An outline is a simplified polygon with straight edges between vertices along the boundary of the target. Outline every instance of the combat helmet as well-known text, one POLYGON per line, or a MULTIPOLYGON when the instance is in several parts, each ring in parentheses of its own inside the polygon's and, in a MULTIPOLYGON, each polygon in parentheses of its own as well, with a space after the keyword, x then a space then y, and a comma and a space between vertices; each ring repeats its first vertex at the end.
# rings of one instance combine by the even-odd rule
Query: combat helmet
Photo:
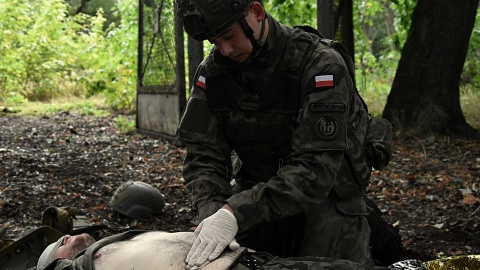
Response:
POLYGON ((243 17, 244 12, 252 0, 219 0, 215 1, 209 0, 177 0, 179 4, 179 14, 184 26, 185 31, 193 38, 199 40, 205 40, 217 36, 223 32, 235 22, 243 17))
POLYGON ((179 15, 184 27, 185 31, 193 38, 200 41, 210 39, 221 34, 229 28, 234 22, 239 22, 246 36, 250 41, 253 47, 251 56, 255 56, 259 51, 261 47, 261 41, 263 37, 265 28, 265 20, 262 21, 262 26, 259 38, 255 39, 254 32, 245 19, 245 12, 251 2, 263 2, 259 0, 177 0, 179 15))
POLYGON ((110 204, 114 210, 128 217, 135 219, 142 219, 154 215, 161 214, 164 209, 165 203, 163 195, 154 187, 146 183, 138 181, 128 181, 117 188, 110 201, 110 204))

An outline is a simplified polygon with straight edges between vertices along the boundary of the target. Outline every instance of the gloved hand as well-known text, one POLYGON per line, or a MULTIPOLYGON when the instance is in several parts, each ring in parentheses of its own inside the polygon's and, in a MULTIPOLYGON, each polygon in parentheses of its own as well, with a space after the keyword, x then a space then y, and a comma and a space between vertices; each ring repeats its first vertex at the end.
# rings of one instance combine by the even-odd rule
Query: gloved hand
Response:
POLYGON ((235 238, 228 244, 230 245, 228 245, 230 250, 234 251, 240 248, 240 244, 237 242, 235 238))
POLYGON ((202 221, 196 229, 195 232, 196 239, 186 258, 187 269, 195 269, 204 264, 207 260, 211 261, 217 258, 227 246, 231 246, 233 248, 238 248, 238 244, 234 239, 235 236, 238 230, 238 225, 235 216, 228 210, 222 208, 212 215, 202 221))

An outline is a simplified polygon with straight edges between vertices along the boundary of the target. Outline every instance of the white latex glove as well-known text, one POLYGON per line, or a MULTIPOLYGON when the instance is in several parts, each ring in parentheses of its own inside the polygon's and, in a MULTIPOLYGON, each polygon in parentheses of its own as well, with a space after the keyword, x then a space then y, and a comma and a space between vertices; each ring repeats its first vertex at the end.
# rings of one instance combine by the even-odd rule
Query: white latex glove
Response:
POLYGON ((229 243, 228 247, 229 245, 230 250, 234 251, 240 248, 240 246, 236 240, 235 238, 229 243))
POLYGON ((227 246, 231 246, 231 248, 238 248, 238 244, 234 238, 238 230, 238 225, 235 217, 229 210, 221 208, 214 214, 202 221, 196 229, 195 232, 196 239, 186 258, 187 269, 195 269, 200 266, 202 266, 205 262, 214 260, 220 255, 227 246))
MULTIPOLYGON (((236 240, 235 238, 229 243, 228 247, 233 251, 234 251, 240 248, 240 246, 236 240)), ((196 270, 201 269, 201 268, 211 262, 209 261, 206 262, 200 266, 195 265, 191 267, 185 267, 189 270, 196 270)))

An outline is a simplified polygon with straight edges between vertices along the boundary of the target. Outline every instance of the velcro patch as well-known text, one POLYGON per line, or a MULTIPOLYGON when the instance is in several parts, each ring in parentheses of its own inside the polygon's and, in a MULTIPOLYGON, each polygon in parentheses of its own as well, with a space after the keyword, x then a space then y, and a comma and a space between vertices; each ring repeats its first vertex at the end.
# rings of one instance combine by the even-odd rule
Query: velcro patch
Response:
POLYGON ((197 85, 195 86, 197 86, 205 90, 206 90, 206 79, 205 77, 200 75, 197 80, 195 84, 197 85))
POLYGON ((309 108, 311 112, 345 112, 346 110, 346 105, 341 103, 314 103, 310 104, 309 108))
POLYGON ((317 88, 324 87, 333 87, 334 85, 334 76, 332 75, 318 75, 316 76, 315 77, 315 85, 317 88))
POLYGON ((303 111, 303 122, 305 134, 305 141, 302 146, 307 150, 315 149, 320 150, 342 150, 347 149, 347 140, 346 142, 348 109, 347 95, 333 91, 318 91, 309 95, 309 99, 303 111))
POLYGON ((325 140, 329 140, 335 138, 338 132, 339 128, 339 124, 336 118, 330 115, 322 115, 317 121, 315 127, 315 132, 318 137, 325 140))

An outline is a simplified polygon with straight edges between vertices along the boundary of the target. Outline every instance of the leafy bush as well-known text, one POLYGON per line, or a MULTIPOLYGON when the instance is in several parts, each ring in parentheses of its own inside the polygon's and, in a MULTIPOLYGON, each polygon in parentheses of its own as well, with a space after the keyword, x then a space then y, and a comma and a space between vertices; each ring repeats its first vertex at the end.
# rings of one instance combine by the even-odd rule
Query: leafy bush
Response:
POLYGON ((116 118, 116 122, 115 123, 117 127, 121 133, 134 133, 136 129, 135 121, 131 121, 133 120, 127 118, 127 117, 120 116, 116 118))
POLYGON ((476 89, 477 94, 480 87, 480 50, 477 49, 480 47, 480 13, 477 11, 476 19, 473 31, 471 35, 469 47, 461 79, 463 85, 470 84, 473 86, 472 89, 476 89))
MULTIPOLYGON (((136 89, 138 32, 138 0, 108 1, 92 0, 87 8, 87 14, 68 15, 74 13, 73 0, 40 0, 36 1, 24 0, 0 0, 0 9, 3 14, 0 19, 0 102, 11 104, 24 104, 30 101, 46 101, 65 96, 89 97, 95 95, 103 95, 111 107, 119 109, 133 109, 135 105, 136 89), (98 7, 113 8, 105 11, 109 20, 104 18, 104 10, 98 7)), ((366 0, 354 3, 355 48, 356 52, 357 83, 368 104, 379 103, 379 110, 382 111, 394 77, 402 46, 406 38, 411 16, 416 0, 366 0)), ((173 9, 173 1, 163 1, 160 23, 166 27, 155 42, 163 42, 158 46, 153 47, 149 65, 143 76, 145 85, 170 84, 176 78, 172 68, 174 64, 173 9), (159 49, 166 49, 168 53, 159 53, 159 49)), ((316 4, 308 1, 273 0, 263 2, 273 16, 288 25, 308 24, 316 26, 316 4)), ((480 53, 477 49, 480 43, 480 13, 477 18, 462 76, 462 83, 473 86, 471 91, 476 92, 480 85, 480 53)), ((147 1, 157 6, 146 7, 144 22, 146 36, 154 36, 153 27, 155 23, 151 15, 160 2, 147 1)), ((148 38, 144 44, 144 51, 148 53, 150 45, 148 38)))
POLYGON ((121 1, 117 7, 117 16, 121 16, 123 21, 117 28, 113 24, 107 30, 103 30, 103 10, 99 9, 97 16, 91 16, 81 13, 72 17, 68 17, 68 5, 62 0, 42 0, 38 1, 18 0, 10 1, 0 0, 0 8, 6 16, 0 16, 0 30, 3 34, 0 40, 0 100, 11 99, 11 93, 33 101, 46 101, 73 94, 81 96, 96 94, 104 94, 111 106, 117 108, 133 108, 135 93, 137 28, 136 23, 136 1, 131 0, 121 1))
POLYGON ((67 18, 64 11, 66 7, 62 0, 42 1, 33 1, 23 0, 9 1, 1 0, 0 9, 4 15, 0 16, 0 30, 3 34, 0 43, 0 97, 4 98, 8 93, 13 92, 28 99, 35 99, 48 100, 61 94, 59 84, 69 73, 75 65, 75 61, 71 54, 72 38, 75 34, 71 25, 72 21, 67 18))

